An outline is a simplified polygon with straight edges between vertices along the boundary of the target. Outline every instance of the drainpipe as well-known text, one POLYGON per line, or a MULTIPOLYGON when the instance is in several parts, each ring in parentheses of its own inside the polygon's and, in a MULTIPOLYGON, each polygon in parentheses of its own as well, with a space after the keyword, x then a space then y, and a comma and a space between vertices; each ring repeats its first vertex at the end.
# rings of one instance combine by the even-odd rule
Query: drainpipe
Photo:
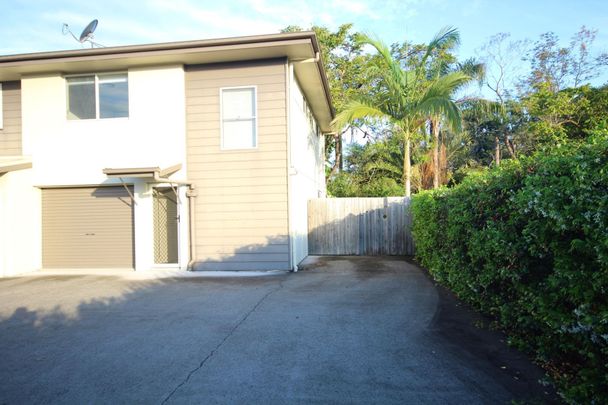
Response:
POLYGON ((292 230, 293 223, 292 222, 293 209, 292 202, 292 172, 296 172, 292 165, 292 150, 291 139, 292 135, 291 120, 291 87, 293 76, 293 64, 288 60, 286 64, 286 111, 287 149, 287 180, 288 184, 287 188, 288 198, 288 231, 289 253, 289 260, 292 272, 297 272, 298 269, 295 257, 295 253, 296 245, 294 236, 292 230))
POLYGON ((196 248, 195 215, 195 203, 197 192, 194 185, 190 185, 189 189, 187 190, 186 195, 189 200, 189 247, 190 259, 186 269, 189 271, 193 271, 193 267, 196 256, 196 248))
POLYGON ((320 52, 316 51, 318 52, 315 52, 315 56, 313 58, 303 59, 292 59, 291 61, 294 63, 319 63, 320 61, 320 52))

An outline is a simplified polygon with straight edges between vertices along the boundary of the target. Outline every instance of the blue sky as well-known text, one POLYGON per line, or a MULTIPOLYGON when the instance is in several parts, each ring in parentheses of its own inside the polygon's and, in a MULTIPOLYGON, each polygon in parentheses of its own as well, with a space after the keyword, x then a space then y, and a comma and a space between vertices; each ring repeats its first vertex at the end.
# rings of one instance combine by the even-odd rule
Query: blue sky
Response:
POLYGON ((315 24, 334 28, 343 23, 353 22, 356 30, 376 35, 388 43, 409 39, 415 42, 426 42, 442 27, 448 25, 457 27, 461 34, 460 56, 464 58, 475 55, 475 50, 492 35, 501 32, 511 33, 514 39, 536 39, 542 33, 553 30, 566 45, 573 34, 583 25, 600 30, 596 42, 596 49, 608 50, 608 1, 603 0, 501 0, 392 0, 382 1, 360 0, 322 0, 302 1, 280 0, 248 0, 242 1, 220 0, 151 0, 147 1, 119 0, 0 0, 0 55, 75 48, 82 47, 70 37, 61 34, 62 23, 68 23, 76 35, 94 18, 100 19, 94 40, 104 45, 110 46, 269 33, 273 33, 288 25, 298 25, 305 27, 315 24))

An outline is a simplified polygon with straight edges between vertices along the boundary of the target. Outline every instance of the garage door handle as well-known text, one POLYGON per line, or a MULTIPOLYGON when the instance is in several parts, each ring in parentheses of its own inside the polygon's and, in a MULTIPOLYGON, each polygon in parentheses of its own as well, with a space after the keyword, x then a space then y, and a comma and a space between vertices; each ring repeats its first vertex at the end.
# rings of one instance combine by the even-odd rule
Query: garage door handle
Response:
POLYGON ((88 236, 95 236, 95 233, 86 233, 83 235, 88 236))

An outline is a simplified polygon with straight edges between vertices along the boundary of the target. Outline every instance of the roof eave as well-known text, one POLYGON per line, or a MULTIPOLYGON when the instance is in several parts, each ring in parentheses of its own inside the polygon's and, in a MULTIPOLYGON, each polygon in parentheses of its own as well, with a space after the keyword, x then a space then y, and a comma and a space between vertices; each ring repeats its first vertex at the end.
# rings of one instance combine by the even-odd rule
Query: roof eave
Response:
MULTIPOLYGON (((314 31, 300 32, 188 41, 155 44, 83 49, 0 56, 0 81, 17 80, 26 75, 83 73, 89 71, 117 70, 135 67, 170 65, 183 65, 228 62, 286 57, 290 60, 306 59, 320 54, 320 47, 314 31)), ((320 122, 323 132, 329 131, 329 123, 334 116, 328 80, 323 67, 323 62, 320 57, 316 62, 319 78, 312 83, 306 83, 302 91, 307 93, 322 85, 325 101, 311 107, 315 109, 326 109, 315 115, 329 117, 320 122)))

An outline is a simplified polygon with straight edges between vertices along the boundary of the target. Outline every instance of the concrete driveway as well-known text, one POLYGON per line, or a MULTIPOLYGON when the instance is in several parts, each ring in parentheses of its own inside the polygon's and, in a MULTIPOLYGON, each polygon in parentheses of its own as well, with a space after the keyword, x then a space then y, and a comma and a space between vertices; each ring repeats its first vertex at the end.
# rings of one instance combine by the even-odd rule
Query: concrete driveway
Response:
POLYGON ((504 345, 500 334, 472 326, 483 321, 458 304, 451 295, 436 287, 420 269, 401 258, 320 258, 301 272, 252 278, 129 280, 116 276, 49 276, 0 279, 0 403, 448 403, 505 403, 514 399, 550 401, 556 398, 537 382, 543 374, 522 355, 504 345))

